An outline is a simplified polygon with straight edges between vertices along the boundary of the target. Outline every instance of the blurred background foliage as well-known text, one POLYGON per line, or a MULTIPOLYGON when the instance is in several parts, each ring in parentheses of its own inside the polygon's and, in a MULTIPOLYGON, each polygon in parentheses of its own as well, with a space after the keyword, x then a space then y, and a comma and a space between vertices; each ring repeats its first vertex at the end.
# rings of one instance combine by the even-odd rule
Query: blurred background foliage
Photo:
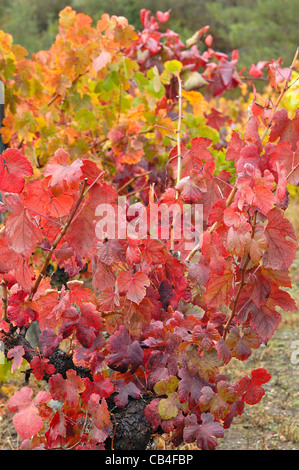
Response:
POLYGON ((59 11, 69 5, 78 12, 82 12, 92 17, 95 22, 105 13, 113 14, 126 17, 136 30, 140 30, 141 26, 139 13, 142 8, 150 9, 154 14, 157 10, 166 11, 171 9, 170 20, 165 26, 180 34, 183 41, 189 37, 197 30, 206 25, 210 25, 210 31, 214 38, 213 49, 228 53, 235 49, 240 51, 239 65, 248 67, 260 60, 266 60, 282 58, 285 65, 290 63, 298 44, 299 17, 298 12, 298 0, 220 0, 216 1, 198 0, 139 0, 116 0, 109 2, 102 0, 0 0, 0 29, 13 35, 15 43, 20 44, 27 49, 30 54, 42 49, 49 49, 57 33, 59 11))

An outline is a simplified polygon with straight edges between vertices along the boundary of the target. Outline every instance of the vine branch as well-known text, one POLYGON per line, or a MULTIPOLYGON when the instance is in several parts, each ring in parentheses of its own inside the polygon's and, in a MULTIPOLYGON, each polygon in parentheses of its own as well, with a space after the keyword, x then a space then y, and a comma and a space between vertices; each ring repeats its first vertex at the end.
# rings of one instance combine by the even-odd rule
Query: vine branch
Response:
MULTIPOLYGON (((182 113, 182 81, 178 70, 176 75, 178 82, 178 95, 177 95, 179 107, 178 114, 178 121, 176 130, 177 152, 177 170, 176 187, 181 179, 181 162, 182 158, 181 153, 181 135, 182 113)), ((174 252, 174 227, 173 225, 174 221, 172 221, 171 228, 171 247, 170 249, 173 254, 174 252)), ((175 191, 175 199, 178 199, 179 194, 177 188, 175 191)))
POLYGON ((272 124, 274 116, 281 101, 283 97, 286 92, 293 84, 292 83, 289 87, 289 81, 290 81, 295 64, 298 57, 299 52, 299 48, 297 48, 292 63, 290 67, 289 73, 286 79, 285 84, 283 88, 274 105, 272 112, 272 116, 268 123, 266 128, 263 133, 261 137, 261 141, 263 141, 267 134, 272 124))
MULTIPOLYGON (((241 276, 241 281, 236 295, 234 299, 233 306, 231 313, 229 318, 224 326, 224 330, 223 339, 225 340, 228 330, 229 327, 232 321, 236 314, 236 310, 238 302, 239 299, 243 288, 246 284, 245 277, 245 273, 249 263, 251 259, 250 254, 247 254, 242 267, 242 261, 240 269, 242 273, 241 276)), ((253 218, 251 237, 251 239, 253 239, 255 234, 256 224, 257 211, 255 211, 253 218)))
POLYGON ((41 281, 45 275, 48 266, 51 260, 53 253, 57 247, 59 243, 67 231, 81 203, 84 197, 84 193, 87 182, 87 178, 85 178, 81 185, 80 193, 78 199, 75 204, 66 222, 63 226, 61 230, 55 239, 49 251, 39 274, 30 292, 29 297, 29 301, 31 301, 36 293, 38 288, 41 281))
POLYGON ((2 288, 2 316, 3 320, 7 321, 7 303, 8 299, 7 290, 7 282, 6 280, 2 280, 1 284, 0 284, 2 288))
MULTIPOLYGON (((200 249, 201 245, 200 241, 190 252, 188 256, 186 257, 185 262, 187 263, 191 262, 190 261, 198 250, 200 249)), ((229 207, 233 201, 235 195, 237 191, 237 187, 233 187, 226 202, 226 207, 229 207)), ((215 231, 219 224, 217 220, 210 228, 209 231, 210 235, 211 234, 215 231)))

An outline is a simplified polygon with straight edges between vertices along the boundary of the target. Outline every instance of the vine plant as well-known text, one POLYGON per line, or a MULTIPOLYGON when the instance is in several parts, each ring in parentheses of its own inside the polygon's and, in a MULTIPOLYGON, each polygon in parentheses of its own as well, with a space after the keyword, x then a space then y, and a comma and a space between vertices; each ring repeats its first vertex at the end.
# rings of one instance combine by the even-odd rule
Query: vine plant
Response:
MULTIPOLYGON (((167 433, 174 446, 195 442, 200 449, 213 450, 236 415, 242 415, 245 404, 254 405, 261 400, 265 392, 263 387, 272 377, 263 367, 230 384, 222 370, 234 358, 243 361, 256 349, 270 340, 282 320, 278 308, 289 311, 297 308, 286 288, 292 287, 289 272, 296 254, 296 237, 292 224, 283 216, 288 204, 288 184, 297 185, 299 180, 298 111, 292 120, 285 109, 278 109, 282 96, 288 88, 297 52, 277 102, 261 106, 257 95, 253 101, 244 133, 233 129, 226 151, 226 160, 233 170, 216 171, 213 141, 203 136, 190 137, 185 131, 182 102, 184 98, 183 63, 177 58, 166 62, 162 71, 151 70, 147 77, 155 87, 161 78, 175 85, 176 95, 170 106, 179 119, 166 132, 176 136, 176 145, 170 150, 166 170, 168 183, 158 187, 156 175, 144 168, 121 184, 114 169, 111 173, 88 154, 78 159, 62 148, 56 149, 48 160, 37 168, 31 163, 32 149, 8 148, 0 157, 1 210, 5 218, 0 234, 0 262, 2 301, 1 339, 14 371, 20 367, 24 359, 30 364, 26 374, 48 382, 48 388, 33 397, 33 391, 27 384, 8 400, 15 427, 22 440, 21 449, 91 449, 145 448, 154 432, 167 433), (182 227, 178 237, 174 236, 175 219, 171 217, 166 237, 162 217, 156 219, 158 236, 152 237, 150 225, 141 238, 135 230, 134 235, 109 237, 101 235, 103 217, 98 208, 103 204, 119 214, 119 194, 128 196, 122 210, 122 222, 136 228, 142 217, 147 221, 156 205, 193 207, 191 226, 195 244, 193 249, 186 249, 186 235, 182 227), (53 287, 48 269, 50 265, 57 266, 68 274, 68 281, 57 288, 53 287), (39 322, 41 347, 33 349, 26 336, 32 322, 39 322), (139 187, 132 198, 132 184, 143 177, 149 188, 139 187), (202 230, 197 231, 195 221, 198 208, 202 206, 202 230), (132 423, 128 431, 124 423, 129 419, 132 423), (60 404, 53 409, 52 400, 60 404), (139 427, 137 439, 134 424, 139 427)), ((136 37, 126 53, 132 57, 136 53, 144 66, 161 48, 153 49, 153 38, 160 43, 155 22, 142 12, 147 33, 136 37)), ((68 42, 75 41, 72 28, 84 30, 84 37, 94 38, 89 22, 66 8, 61 15, 60 35, 51 53, 63 43, 69 53, 68 42)), ((121 19, 112 19, 114 30, 105 15, 98 26, 98 32, 107 27, 105 41, 122 41, 124 31, 134 34, 121 19)), ((138 130, 134 128, 135 113, 120 112, 116 128, 126 123, 126 137, 138 130)), ((108 132, 113 151, 117 154, 117 145, 124 142, 108 132)), ((126 163, 135 146, 119 150, 126 163)), ((77 70, 67 88, 80 82, 82 70, 77 70)), ((33 125, 38 151, 45 145, 45 136, 37 136, 33 125)), ((119 235, 120 221, 105 219, 119 235)), ((49 105, 56 105, 62 97, 57 92, 49 105)), ((106 59, 103 55, 95 65, 100 71, 106 59)), ((4 136, 13 121, 9 116, 4 136)), ((63 114, 67 122, 70 117, 66 108, 63 114)), ((23 110, 31 100, 24 99, 23 110)), ((58 118, 47 111, 50 120, 58 118)), ((83 134, 90 143, 91 134, 83 134)), ((91 84, 90 78, 80 85, 91 84)), ((161 105, 160 96, 155 110, 161 105)))

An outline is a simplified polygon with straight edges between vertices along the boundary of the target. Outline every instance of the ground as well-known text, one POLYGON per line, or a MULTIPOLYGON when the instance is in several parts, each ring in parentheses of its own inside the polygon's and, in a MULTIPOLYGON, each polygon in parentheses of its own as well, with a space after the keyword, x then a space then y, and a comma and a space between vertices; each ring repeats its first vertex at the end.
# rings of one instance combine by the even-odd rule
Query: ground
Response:
MULTIPOLYGON (((244 362, 236 361, 230 362, 227 368, 229 372, 228 379, 237 380, 254 369, 261 367, 266 368, 272 377, 271 381, 264 385, 266 394, 258 405, 251 406, 247 405, 241 417, 236 417, 230 429, 226 430, 224 438, 219 440, 217 450, 299 450, 299 318, 298 311, 289 313, 283 311, 283 321, 268 344, 253 352, 250 358, 244 362)), ((7 402, 10 395, 16 391, 22 380, 20 374, 14 379, 10 378, 9 382, 0 383, 0 450, 17 450, 21 442, 16 433, 12 421, 12 414, 7 411, 7 402)), ((291 270, 292 280, 292 296, 299 307, 299 249, 296 260, 291 270)), ((293 198, 287 211, 287 215, 293 224, 298 235, 299 233, 298 200, 293 198)), ((159 449, 170 449, 162 438, 158 438, 155 442, 155 447, 159 449)), ((32 376, 29 385, 34 388, 41 387, 41 383, 36 381, 32 376)), ((192 445, 183 447, 191 449, 192 445)))

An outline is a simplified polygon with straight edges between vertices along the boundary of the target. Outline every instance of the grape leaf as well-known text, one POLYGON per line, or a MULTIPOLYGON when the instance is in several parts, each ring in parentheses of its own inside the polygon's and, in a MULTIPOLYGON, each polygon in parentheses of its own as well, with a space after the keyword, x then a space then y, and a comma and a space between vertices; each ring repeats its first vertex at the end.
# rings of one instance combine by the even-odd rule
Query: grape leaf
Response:
POLYGON ((134 373, 142 363, 143 359, 143 351, 138 342, 131 339, 125 326, 121 325, 119 329, 109 338, 108 343, 109 349, 111 353, 108 359, 108 363, 109 367, 120 372, 124 373, 130 368, 131 372, 134 373))
POLYGON ((271 375, 263 368, 252 370, 250 379, 247 375, 240 380, 238 384, 237 392, 244 402, 250 405, 256 404, 261 400, 265 393, 265 390, 260 385, 267 383, 271 379, 271 375))
POLYGON ((23 357, 25 353, 23 346, 15 346, 15 347, 9 350, 6 357, 10 359, 13 358, 13 360, 11 368, 11 373, 14 373, 17 368, 18 370, 21 366, 23 361, 23 357))
POLYGON ((196 414, 191 414, 185 418, 185 425, 183 433, 184 439, 187 443, 191 443, 196 440, 198 447, 203 450, 213 450, 217 447, 217 442, 216 438, 220 438, 224 436, 224 432, 222 427, 221 427, 220 423, 214 421, 214 417, 209 413, 203 413, 201 416, 202 421, 200 425, 198 424, 196 414))
POLYGON ((42 347, 43 353, 45 357, 50 357, 54 352, 57 348, 62 340, 62 335, 57 335, 53 329, 49 328, 44 328, 39 337, 39 340, 42 345, 42 347))
POLYGON ((94 393, 90 397, 87 409, 91 416, 93 422, 97 428, 101 430, 105 429, 108 435, 112 428, 109 411, 108 410, 108 406, 104 397, 100 402, 100 396, 94 393))
POLYGON ((277 270, 288 270, 294 260, 297 248, 295 241, 297 240, 295 232, 290 222, 283 217, 283 213, 278 209, 274 208, 267 215, 268 219, 268 223, 265 230, 265 235, 267 239, 268 248, 265 252, 263 260, 263 264, 265 268, 269 268, 277 270))
POLYGON ((85 390, 81 395, 83 402, 87 404, 92 394, 97 394, 101 398, 109 398, 111 394, 112 394, 114 390, 114 386, 111 382, 108 377, 106 377, 102 374, 94 374, 92 382, 89 378, 85 378, 84 381, 85 390))
POLYGON ((175 392, 173 392, 168 394, 167 398, 164 398, 160 399, 158 406, 158 411, 163 421, 164 420, 170 420, 174 418, 178 415, 178 404, 179 406, 178 394, 175 392))
POLYGON ((36 405, 51 400, 51 395, 47 392, 38 392, 34 401, 32 401, 33 392, 32 388, 24 387, 19 391, 17 392, 9 399, 8 406, 9 411, 16 413, 13 418, 13 422, 17 432, 23 440, 30 438, 39 432, 44 426, 42 418, 38 415, 38 409, 36 405))
POLYGON ((124 407, 128 404, 129 400, 129 396, 130 397, 134 399, 138 399, 140 396, 140 389, 136 386, 134 382, 130 382, 126 385, 122 380, 118 380, 114 382, 116 393, 113 398, 114 402, 117 407, 124 407))
POLYGON ((232 350, 233 356, 242 361, 246 360, 251 354, 251 349, 258 349, 261 343, 259 336, 250 328, 244 328, 241 335, 239 330, 236 326, 230 330, 228 337, 227 335, 226 343, 231 350, 232 350))
POLYGON ((85 205, 81 211, 71 224, 66 234, 65 240, 72 247, 76 254, 80 255, 82 257, 91 256, 96 246, 97 239, 95 233, 95 228, 94 221, 95 217, 94 210, 87 205, 85 205))
POLYGON ((58 373, 51 376, 49 380, 49 390, 54 400, 62 399, 70 408, 74 408, 78 407, 80 394, 84 391, 85 387, 82 379, 78 376, 74 370, 71 369, 66 372, 66 379, 63 378, 61 374, 58 373))
POLYGON ((68 166, 69 154, 62 149, 57 149, 53 157, 49 161, 45 168, 44 172, 44 176, 50 176, 49 186, 54 196, 58 196, 63 193, 70 189, 77 189, 79 186, 80 180, 82 176, 82 172, 81 168, 83 164, 81 160, 77 159, 68 166))
POLYGON ((150 285, 149 279, 147 275, 141 272, 137 272, 131 276, 129 272, 121 271, 117 280, 120 292, 125 292, 127 299, 132 301, 138 304, 142 301, 146 294, 146 290, 145 287, 150 285))
POLYGON ((273 123, 269 136, 269 142, 275 142, 279 137, 279 142, 289 142, 294 152, 296 151, 296 146, 299 139, 299 111, 297 108, 294 119, 289 119, 287 109, 281 109, 277 111, 273 117, 273 123))
POLYGON ((232 290, 233 272, 227 265, 224 272, 221 275, 213 273, 210 277, 206 285, 206 290, 204 296, 205 300, 209 307, 215 307, 221 304, 226 304, 231 300, 232 290))
POLYGON ((11 193, 21 193, 24 187, 25 178, 33 174, 32 166, 25 156, 22 155, 18 150, 13 148, 9 148, 3 152, 0 158, 0 190, 5 191, 11 193))
POLYGON ((180 401, 184 403, 184 402, 188 401, 190 407, 195 407, 198 403, 199 399, 201 395, 201 391, 204 386, 208 384, 205 380, 200 377, 197 373, 193 374, 190 373, 186 367, 180 369, 179 376, 181 379, 179 382, 178 389, 179 397, 180 401))
POLYGON ((205 411, 210 410, 210 413, 218 419, 224 420, 227 415, 230 411, 230 404, 236 400, 238 396, 234 388, 227 384, 225 381, 222 380, 217 383, 217 388, 215 392, 208 386, 203 387, 201 391, 202 394, 199 400, 200 404, 200 410, 205 411))
POLYGON ((40 357, 41 356, 37 355, 30 361, 30 366, 33 370, 32 371, 33 375, 39 380, 43 379, 43 378, 46 374, 51 375, 56 371, 54 364, 50 364, 48 359, 40 357))
POLYGON ((8 307, 7 312, 8 310, 9 317, 13 324, 19 327, 26 325, 28 325, 31 321, 35 321, 37 318, 37 314, 36 303, 25 300, 27 296, 27 292, 20 290, 16 291, 18 292, 13 293, 10 297, 8 301, 8 307))
POLYGON ((18 201, 15 206, 15 210, 7 218, 6 222, 5 233, 9 246, 17 253, 21 254, 27 259, 30 257, 35 247, 42 237, 42 234, 34 220, 24 207, 21 201, 18 201))

